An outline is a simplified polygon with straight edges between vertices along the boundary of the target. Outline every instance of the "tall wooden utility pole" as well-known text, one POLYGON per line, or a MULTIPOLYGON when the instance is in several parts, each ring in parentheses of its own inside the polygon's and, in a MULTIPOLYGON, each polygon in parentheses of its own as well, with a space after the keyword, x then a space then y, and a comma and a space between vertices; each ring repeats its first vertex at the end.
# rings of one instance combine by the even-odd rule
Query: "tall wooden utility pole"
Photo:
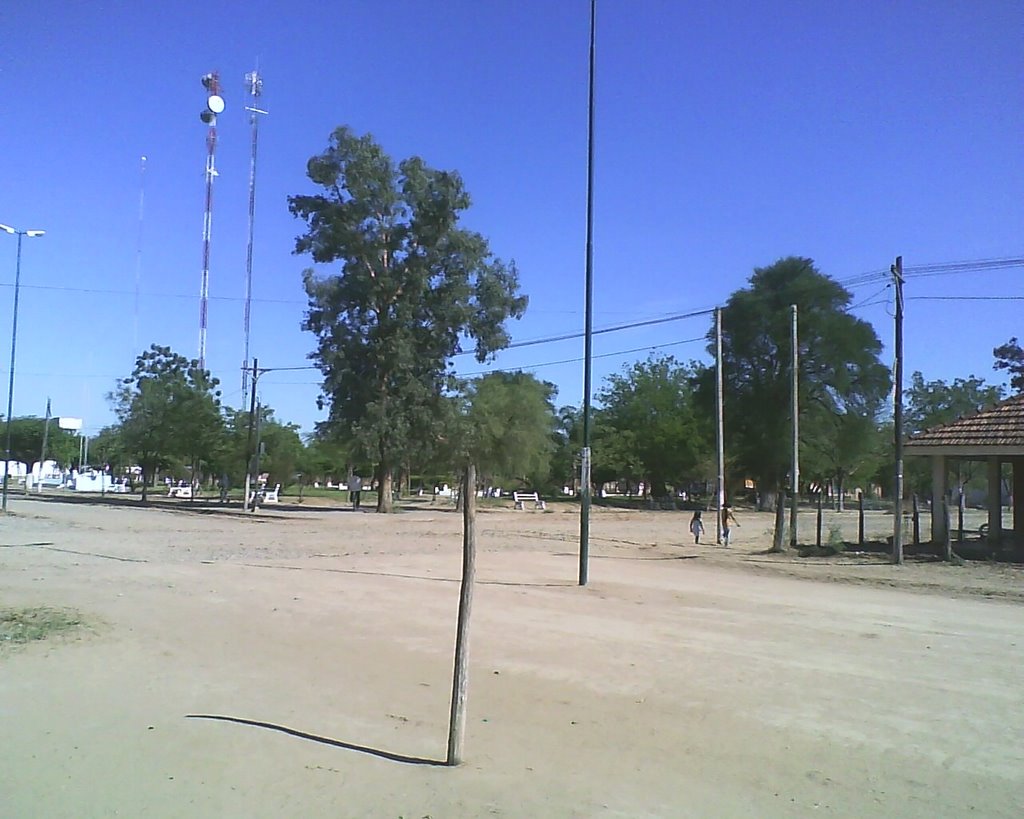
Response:
POLYGON ((723 389, 722 320, 722 308, 715 308, 716 343, 716 413, 717 475, 717 503, 718 511, 716 523, 716 543, 722 544, 722 511, 725 501, 724 430, 723 389))
POLYGON ((791 368, 792 384, 791 388, 792 398, 792 465, 790 531, 790 547, 797 547, 798 521, 798 507, 800 480, 799 473, 799 431, 798 374, 799 370, 798 343, 797 305, 793 304, 791 308, 792 325, 791 330, 791 345, 792 349, 791 368))
POLYGON ((446 763, 450 766, 461 764, 464 736, 468 677, 468 650, 469 628, 475 573, 476 467, 471 463, 465 469, 462 490, 463 516, 463 564, 457 624, 452 695, 451 700, 449 732, 446 763))
POLYGON ((904 481, 903 458, 903 421, 902 390, 903 368, 903 267, 902 256, 897 256, 895 262, 891 267, 895 291, 895 364, 893 401, 894 405, 895 484, 892 562, 896 564, 903 564, 902 516, 904 481))

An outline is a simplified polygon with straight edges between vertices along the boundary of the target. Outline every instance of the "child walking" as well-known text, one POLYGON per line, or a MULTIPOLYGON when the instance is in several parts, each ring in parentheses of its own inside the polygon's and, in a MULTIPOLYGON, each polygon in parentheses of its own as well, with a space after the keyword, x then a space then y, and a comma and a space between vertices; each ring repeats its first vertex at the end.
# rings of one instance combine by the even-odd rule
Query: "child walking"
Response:
POLYGON ((698 509, 694 514, 689 524, 689 531, 693 534, 695 544, 699 544, 700 536, 704 534, 704 526, 701 517, 701 513, 698 509))

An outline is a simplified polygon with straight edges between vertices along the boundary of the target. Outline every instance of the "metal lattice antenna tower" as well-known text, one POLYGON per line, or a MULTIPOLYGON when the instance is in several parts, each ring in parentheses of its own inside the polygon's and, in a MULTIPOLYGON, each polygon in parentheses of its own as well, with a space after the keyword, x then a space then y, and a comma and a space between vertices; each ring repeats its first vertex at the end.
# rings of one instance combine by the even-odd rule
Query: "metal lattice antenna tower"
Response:
POLYGON ((248 92, 252 99, 251 104, 244 108, 250 113, 251 133, 251 154, 249 184, 248 230, 246 265, 245 297, 243 327, 244 335, 244 359, 242 365, 242 407, 248 406, 249 384, 250 326, 251 314, 253 245, 255 206, 255 190, 258 140, 258 115, 268 113, 259 107, 259 99, 262 93, 262 78, 257 69, 245 75, 248 92))
POLYGON ((213 72, 202 76, 202 83, 208 93, 206 107, 200 114, 201 120, 209 125, 207 137, 206 187, 203 232, 203 261, 200 296, 199 367, 206 368, 206 353, 209 285, 209 261, 212 230, 212 208, 213 180, 218 175, 215 166, 215 150, 217 138, 216 125, 216 116, 224 110, 225 105, 221 93, 218 72, 213 72))
POLYGON ((133 333, 133 345, 132 356, 139 355, 138 341, 139 308, 140 292, 140 284, 142 261, 143 228, 144 212, 144 191, 145 173, 147 157, 143 155, 140 161, 140 185, 137 242, 135 272, 134 310, 133 333))

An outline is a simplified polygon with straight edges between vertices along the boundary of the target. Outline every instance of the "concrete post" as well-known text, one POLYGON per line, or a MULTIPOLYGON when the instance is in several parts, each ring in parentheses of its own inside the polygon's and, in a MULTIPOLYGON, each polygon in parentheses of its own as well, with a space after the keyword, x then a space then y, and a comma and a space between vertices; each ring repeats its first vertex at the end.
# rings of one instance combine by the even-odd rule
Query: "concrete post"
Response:
POLYGON ((931 539, 934 545, 944 543, 946 536, 946 517, 943 510, 943 503, 945 498, 947 485, 946 460, 945 455, 932 455, 930 459, 932 471, 931 518, 931 539))
POLYGON ((988 489, 987 495, 988 503, 988 528, 990 541, 997 544, 1000 540, 1002 527, 1001 468, 999 456, 989 456, 987 460, 987 467, 988 489))
POLYGON ((1013 457, 1012 462, 1012 469, 1013 523, 1015 538, 1015 548, 1018 553, 1024 552, 1024 457, 1013 457))

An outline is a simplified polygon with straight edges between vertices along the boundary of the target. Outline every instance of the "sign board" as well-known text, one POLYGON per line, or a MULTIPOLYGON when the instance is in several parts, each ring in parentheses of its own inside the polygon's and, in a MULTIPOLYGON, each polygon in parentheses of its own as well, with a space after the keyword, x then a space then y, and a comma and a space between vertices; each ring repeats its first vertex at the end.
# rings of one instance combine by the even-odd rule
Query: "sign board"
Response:
POLYGON ((83 420, 79 418, 67 417, 62 416, 58 418, 58 426, 62 429, 74 431, 80 431, 83 425, 83 420))

